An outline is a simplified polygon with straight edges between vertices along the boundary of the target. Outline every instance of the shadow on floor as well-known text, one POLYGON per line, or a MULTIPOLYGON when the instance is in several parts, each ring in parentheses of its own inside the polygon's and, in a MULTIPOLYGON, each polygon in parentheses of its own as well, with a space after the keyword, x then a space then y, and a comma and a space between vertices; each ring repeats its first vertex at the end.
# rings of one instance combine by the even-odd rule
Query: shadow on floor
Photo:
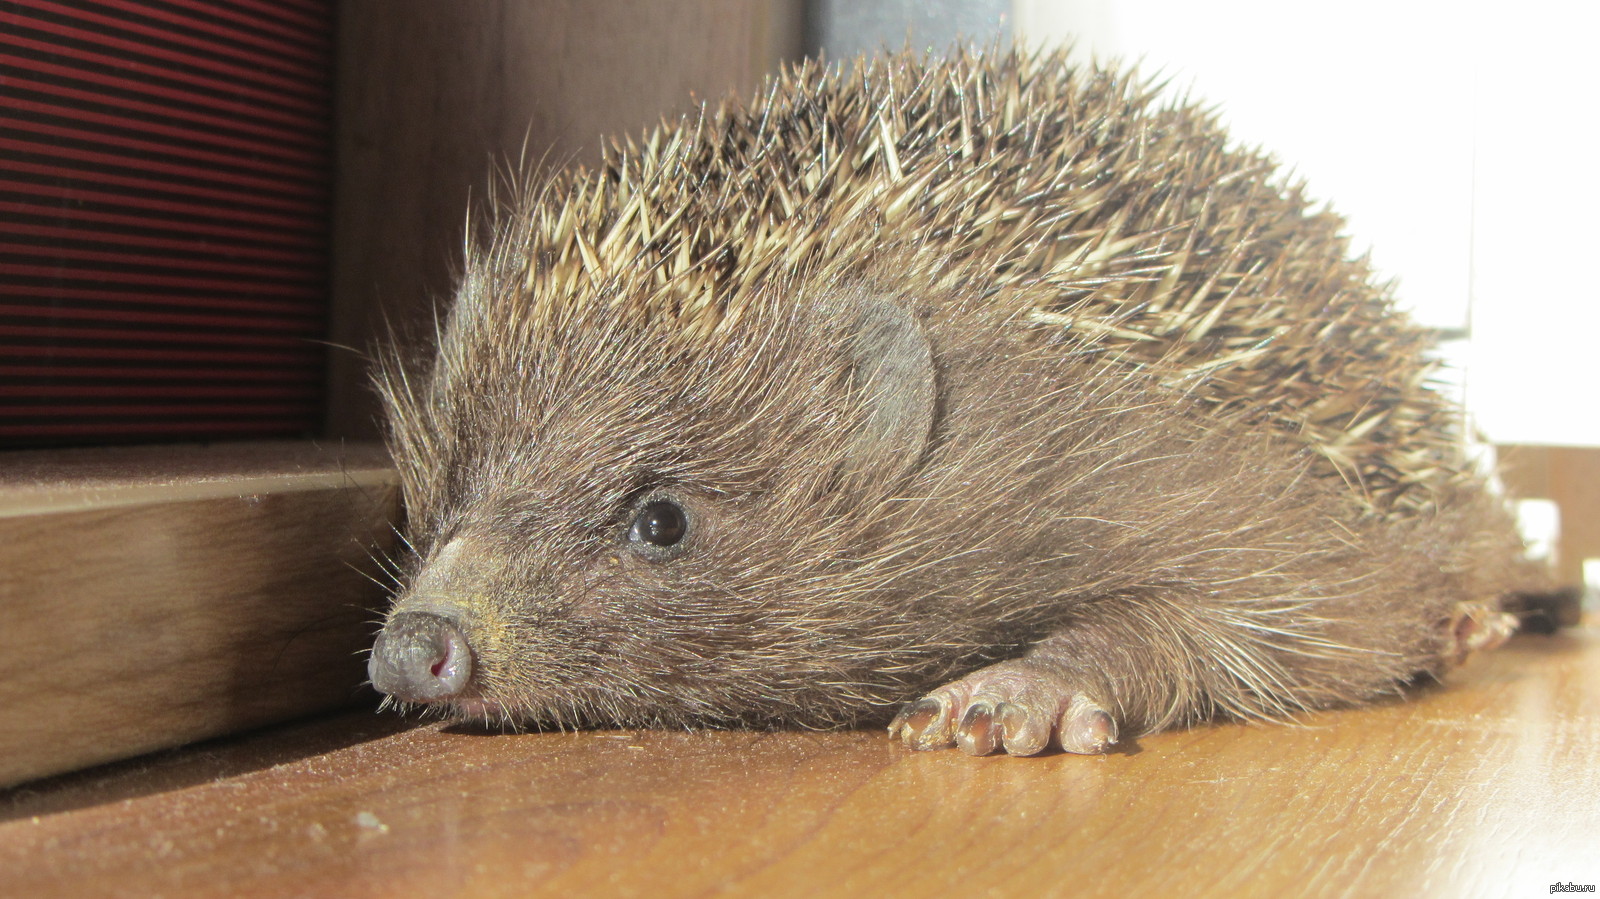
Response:
POLYGON ((378 714, 371 707, 346 710, 233 735, 19 785, 0 791, 0 822, 35 816, 41 816, 170 792, 295 761, 396 734, 425 724, 393 714, 378 714))

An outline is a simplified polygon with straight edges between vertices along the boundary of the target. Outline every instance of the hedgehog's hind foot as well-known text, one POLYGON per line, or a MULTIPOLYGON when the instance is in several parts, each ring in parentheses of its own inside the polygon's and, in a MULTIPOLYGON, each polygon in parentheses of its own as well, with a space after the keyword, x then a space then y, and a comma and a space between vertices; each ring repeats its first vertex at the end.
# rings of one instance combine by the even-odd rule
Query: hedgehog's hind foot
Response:
POLYGON ((931 750, 957 746, 970 755, 986 755, 1002 750, 1011 755, 1035 755, 1054 745, 1069 753, 1101 754, 1117 742, 1118 726, 1104 706, 1076 687, 1061 669, 1039 660, 1021 659, 992 665, 942 687, 905 706, 890 725, 890 735, 916 750, 931 750))
POLYGON ((1443 654, 1446 662, 1452 666, 1462 664, 1471 653, 1497 648, 1518 629, 1516 616, 1499 611, 1488 604, 1479 602, 1463 602, 1457 604, 1446 624, 1446 643, 1443 654))

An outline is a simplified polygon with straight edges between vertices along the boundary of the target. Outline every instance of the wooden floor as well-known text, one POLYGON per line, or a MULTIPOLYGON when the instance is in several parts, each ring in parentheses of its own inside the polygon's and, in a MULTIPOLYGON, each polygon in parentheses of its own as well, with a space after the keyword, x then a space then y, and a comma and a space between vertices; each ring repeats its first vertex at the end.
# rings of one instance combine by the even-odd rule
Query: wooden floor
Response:
POLYGON ((1523 636, 1405 703, 1312 716, 1300 727, 1211 726, 1151 737, 1108 757, 968 758, 953 751, 912 754, 877 733, 618 733, 485 735, 357 713, 204 746, 0 794, 0 895, 651 896, 1173 896, 1199 894, 1409 896, 1548 896, 1554 883, 1600 883, 1600 627, 1551 637, 1523 636))

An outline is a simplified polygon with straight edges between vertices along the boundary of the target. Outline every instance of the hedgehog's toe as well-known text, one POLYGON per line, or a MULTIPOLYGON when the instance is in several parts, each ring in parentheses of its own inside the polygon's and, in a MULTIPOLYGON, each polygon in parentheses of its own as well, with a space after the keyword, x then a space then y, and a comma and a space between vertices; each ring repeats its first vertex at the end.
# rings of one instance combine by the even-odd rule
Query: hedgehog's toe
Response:
POLYGON ((1107 751, 1118 742, 1118 727, 1110 713, 1082 694, 1078 694, 1062 714, 1058 722, 1057 730, 1059 743, 1064 751, 1082 754, 1099 754, 1107 751))
POLYGON ((1457 665, 1462 664, 1471 653, 1493 649, 1504 643, 1517 629, 1517 620, 1513 615, 1498 611, 1483 603, 1464 602, 1458 604, 1445 628, 1447 644, 1444 655, 1448 663, 1457 665))
POLYGON ((891 738, 898 738, 910 748, 918 750, 929 750, 947 748, 954 744, 953 716, 950 707, 934 696, 930 696, 905 705, 890 725, 889 730, 891 738))

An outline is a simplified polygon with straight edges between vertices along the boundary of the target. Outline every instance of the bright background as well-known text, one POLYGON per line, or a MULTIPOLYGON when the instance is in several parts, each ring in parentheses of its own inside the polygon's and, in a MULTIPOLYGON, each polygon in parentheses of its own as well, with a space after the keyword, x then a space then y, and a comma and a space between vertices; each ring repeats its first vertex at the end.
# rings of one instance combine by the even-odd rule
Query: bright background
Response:
POLYGON ((1600 332, 1600 291, 1593 268, 1600 255, 1600 95, 1595 43, 1600 37, 1600 4, 1540 1, 1521 3, 1350 0, 1336 4, 1249 0, 1013 0, 1014 36, 1024 46, 1071 42, 1079 54, 1142 60, 1143 69, 1172 77, 1172 87, 1221 106, 1223 118, 1240 141, 1265 147, 1308 182, 1312 197, 1329 200, 1348 219, 1358 253, 1368 250, 1381 273, 1398 279, 1398 296, 1424 323, 1471 338, 1448 349, 1451 360, 1465 366, 1466 403, 1490 441, 1507 444, 1600 445, 1595 342, 1600 332))

